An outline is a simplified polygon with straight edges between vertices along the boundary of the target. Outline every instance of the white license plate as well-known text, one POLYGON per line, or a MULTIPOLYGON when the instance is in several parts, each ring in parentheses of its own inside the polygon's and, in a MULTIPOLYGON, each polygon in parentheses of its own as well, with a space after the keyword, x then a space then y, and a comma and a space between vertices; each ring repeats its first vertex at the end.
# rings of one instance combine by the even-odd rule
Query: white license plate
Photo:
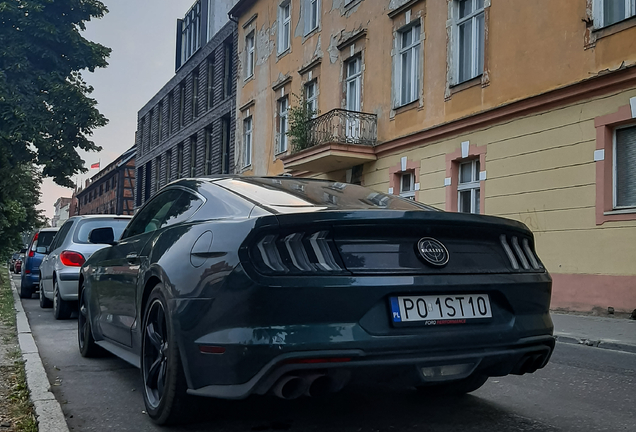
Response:
POLYGON ((409 296, 391 297, 391 308, 393 321, 397 323, 402 322, 407 322, 449 320, 449 325, 455 320, 460 320, 480 318, 491 318, 492 314, 489 296, 485 294, 472 294, 470 295, 451 295, 429 296, 409 296))

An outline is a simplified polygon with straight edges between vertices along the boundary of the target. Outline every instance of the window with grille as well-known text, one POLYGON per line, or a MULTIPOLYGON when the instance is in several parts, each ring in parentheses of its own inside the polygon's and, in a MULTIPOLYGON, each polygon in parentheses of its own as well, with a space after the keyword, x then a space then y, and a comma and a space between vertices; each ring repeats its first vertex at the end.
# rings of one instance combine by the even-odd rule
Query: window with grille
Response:
POLYGON ((303 0, 303 5, 304 25, 304 35, 310 34, 313 30, 317 29, 319 25, 320 19, 321 0, 303 0))
POLYGON ((458 210, 459 212, 480 214, 480 163, 478 159, 474 159, 459 164, 458 199, 458 210))
POLYGON ((413 172, 405 172, 400 175, 400 191, 399 196, 410 199, 415 201, 415 176, 413 172))
POLYGON ((290 48, 291 30, 291 2, 287 1, 279 6, 278 17, 278 26, 279 30, 278 35, 278 55, 286 51, 290 48))
POLYGON ((593 6, 594 26, 598 28, 606 27, 619 22, 636 15, 636 0, 594 0, 593 6))
POLYGON ((253 30, 246 38, 246 44, 245 42, 246 50, 246 65, 245 69, 246 73, 246 79, 251 77, 254 75, 255 53, 255 33, 253 30))
POLYGON ((621 128, 615 130, 613 155, 614 153, 614 158, 613 162, 614 166, 613 184, 614 194, 614 208, 619 209, 632 208, 636 207, 636 126, 621 128))
POLYGON ((287 141, 288 139, 287 135, 288 129, 288 97, 285 97, 278 100, 278 132, 277 145, 278 143, 277 153, 287 152, 288 145, 287 141))
POLYGON ((193 71, 192 86, 192 104, 191 109, 194 117, 198 117, 199 113, 198 107, 199 95, 199 74, 198 70, 193 71))
POLYGON ((398 39, 399 55, 397 60, 398 78, 398 94, 399 106, 405 105, 418 99, 419 88, 420 84, 420 69, 419 65, 420 40, 421 26, 418 24, 398 32, 398 39))
POLYGON ((318 105, 317 84, 317 80, 313 80, 305 85, 305 97, 308 111, 312 113, 312 118, 316 116, 318 112, 318 105))
POLYGON ((251 116, 244 119, 243 124, 243 163, 244 167, 251 166, 252 150, 252 118, 251 116))
POLYGON ((484 4, 484 0, 454 0, 454 13, 456 18, 453 29, 454 43, 455 77, 455 84, 469 80, 482 74, 484 62, 485 21, 484 4))

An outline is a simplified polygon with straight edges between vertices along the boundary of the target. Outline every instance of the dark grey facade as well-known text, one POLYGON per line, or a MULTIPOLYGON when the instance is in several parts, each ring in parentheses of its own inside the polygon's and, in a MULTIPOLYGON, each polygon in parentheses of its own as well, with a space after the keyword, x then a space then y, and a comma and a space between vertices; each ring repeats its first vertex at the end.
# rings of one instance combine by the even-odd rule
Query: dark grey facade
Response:
POLYGON ((198 49, 177 71, 174 77, 139 111, 136 138, 136 170, 135 207, 139 207, 157 192, 161 187, 178 178, 235 172, 234 159, 234 144, 237 54, 237 28, 235 22, 229 21, 205 44, 198 49))

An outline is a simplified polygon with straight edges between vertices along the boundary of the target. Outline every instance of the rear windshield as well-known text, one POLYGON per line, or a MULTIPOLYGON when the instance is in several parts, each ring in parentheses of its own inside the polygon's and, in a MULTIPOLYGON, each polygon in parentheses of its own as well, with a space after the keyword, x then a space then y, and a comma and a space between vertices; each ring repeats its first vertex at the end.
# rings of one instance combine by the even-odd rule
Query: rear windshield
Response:
POLYGON ((38 234, 38 237, 34 244, 35 247, 48 247, 51 243, 57 232, 58 231, 43 231, 38 234))
POLYGON ((130 220, 131 219, 93 219, 89 220, 85 220, 80 222, 77 229, 76 229, 73 241, 76 243, 88 243, 88 236, 93 229, 100 228, 109 227, 113 228, 114 234, 114 239, 118 240, 130 220))
POLYGON ((234 178, 219 180, 217 184, 254 202, 282 213, 301 211, 342 210, 384 209, 399 210, 420 210, 437 211, 436 208, 394 195, 381 193, 365 187, 346 183, 281 177, 282 178, 234 178))

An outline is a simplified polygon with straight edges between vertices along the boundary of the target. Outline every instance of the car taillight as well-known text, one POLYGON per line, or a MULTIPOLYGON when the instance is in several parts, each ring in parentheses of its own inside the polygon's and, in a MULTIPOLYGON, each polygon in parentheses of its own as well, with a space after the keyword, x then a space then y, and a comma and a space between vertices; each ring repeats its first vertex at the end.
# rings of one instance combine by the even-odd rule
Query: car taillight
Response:
POLYGON ((34 236, 32 242, 32 243, 28 256, 30 257, 34 257, 36 249, 37 249, 37 241, 39 236, 39 232, 36 232, 34 236))
POLYGON ((338 263, 333 242, 329 237, 329 231, 323 230, 315 232, 295 232, 283 235, 279 234, 266 234, 257 240, 251 254, 258 269, 264 273, 288 274, 301 273, 342 273, 343 267, 338 263))
POLYGON ((513 269, 517 270, 521 269, 526 270, 541 270, 543 267, 534 253, 527 238, 523 238, 520 246, 518 236, 512 236, 509 243, 506 235, 502 234, 500 237, 501 244, 510 262, 513 269))
POLYGON ((63 251, 60 255, 60 259, 63 265, 71 267, 77 267, 83 265, 85 261, 85 259, 83 255, 77 252, 71 251, 63 251))

